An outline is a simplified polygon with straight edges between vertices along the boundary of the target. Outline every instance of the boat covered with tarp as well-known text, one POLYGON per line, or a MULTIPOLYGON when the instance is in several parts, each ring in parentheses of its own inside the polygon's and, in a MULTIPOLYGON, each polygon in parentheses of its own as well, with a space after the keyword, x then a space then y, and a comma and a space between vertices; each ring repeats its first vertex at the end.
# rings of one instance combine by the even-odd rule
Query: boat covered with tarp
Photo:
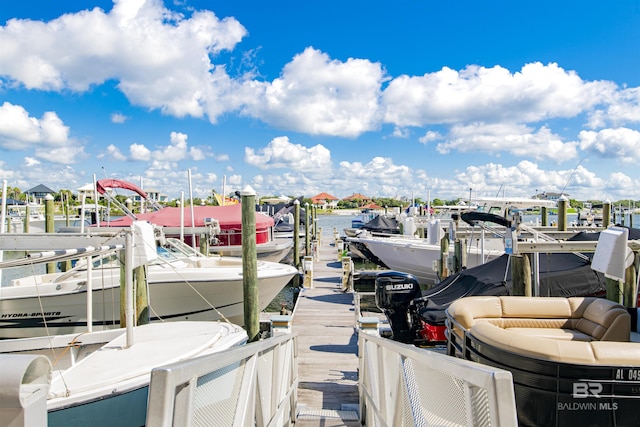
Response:
MULTIPOLYGON (((404 294, 403 308, 395 307, 394 312, 405 310, 402 315, 398 314, 399 318, 407 317, 409 322, 405 325, 400 321, 397 337, 402 336, 404 341, 429 344, 446 341, 445 330, 446 310, 453 301, 463 297, 481 295, 504 296, 513 294, 513 287, 510 264, 510 255, 506 254, 484 264, 464 270, 445 279, 429 290, 404 294)), ((570 253, 540 253, 539 258, 539 296, 603 296, 605 292, 606 280, 603 274, 595 271, 591 267, 592 254, 570 253)), ((580 232, 568 239, 570 241, 598 241, 600 232, 580 232)), ((410 274, 395 272, 395 281, 409 283, 417 279, 410 274)), ((640 229, 629 229, 629 239, 640 239, 640 229)), ((376 285, 376 292, 399 292, 396 290, 385 290, 382 285, 376 285)), ((381 301, 390 299, 381 297, 381 301)), ((401 289, 402 285, 395 288, 401 289)))
POLYGON ((400 234, 400 229, 398 223, 398 221, 394 218, 381 215, 378 215, 370 221, 362 226, 361 229, 368 231, 372 233, 391 234, 400 234))

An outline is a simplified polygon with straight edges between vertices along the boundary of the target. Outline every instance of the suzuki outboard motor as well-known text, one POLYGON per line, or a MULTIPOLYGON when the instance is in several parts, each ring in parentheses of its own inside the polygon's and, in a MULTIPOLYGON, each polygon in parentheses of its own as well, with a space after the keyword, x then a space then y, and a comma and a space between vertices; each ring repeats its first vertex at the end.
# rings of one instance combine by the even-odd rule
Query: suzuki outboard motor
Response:
POLYGON ((410 302, 414 299, 422 295, 418 281, 413 275, 406 273, 394 271, 385 271, 377 274, 375 282, 375 295, 376 305, 383 311, 389 322, 392 332, 392 339, 405 343, 413 343, 416 337, 415 331, 413 331, 408 320, 408 307, 410 302))

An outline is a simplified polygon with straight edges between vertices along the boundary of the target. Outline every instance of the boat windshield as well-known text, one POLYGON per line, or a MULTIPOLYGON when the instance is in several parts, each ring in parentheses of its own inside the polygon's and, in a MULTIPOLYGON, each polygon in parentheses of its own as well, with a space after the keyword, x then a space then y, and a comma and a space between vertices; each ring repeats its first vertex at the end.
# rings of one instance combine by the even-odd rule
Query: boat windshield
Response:
POLYGON ((178 239, 172 238, 166 238, 166 245, 163 246, 164 249, 174 254, 178 257, 207 257, 199 252, 178 239))
MULTIPOLYGON (((177 239, 172 238, 168 238, 165 245, 156 247, 158 258, 154 263, 170 263, 175 262, 182 258, 193 257, 206 257, 204 255, 177 239)), ((103 268, 120 268, 120 263, 119 254, 114 251, 93 258, 91 262, 94 269, 103 268)), ((60 282, 80 271, 86 271, 86 262, 83 258, 76 262, 74 268, 62 274, 53 280, 53 282, 60 282)))

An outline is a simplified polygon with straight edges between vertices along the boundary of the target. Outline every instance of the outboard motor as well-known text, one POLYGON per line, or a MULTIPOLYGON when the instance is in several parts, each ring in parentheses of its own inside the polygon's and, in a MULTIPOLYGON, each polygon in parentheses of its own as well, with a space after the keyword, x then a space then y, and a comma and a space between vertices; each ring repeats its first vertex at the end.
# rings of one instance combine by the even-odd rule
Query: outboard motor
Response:
POLYGON ((416 298, 421 296, 422 294, 418 281, 413 275, 406 273, 394 271, 386 271, 377 274, 375 281, 375 295, 376 305, 383 311, 389 322, 392 332, 392 339, 405 343, 413 343, 416 337, 415 331, 412 330, 408 320, 408 308, 411 301, 416 298))

